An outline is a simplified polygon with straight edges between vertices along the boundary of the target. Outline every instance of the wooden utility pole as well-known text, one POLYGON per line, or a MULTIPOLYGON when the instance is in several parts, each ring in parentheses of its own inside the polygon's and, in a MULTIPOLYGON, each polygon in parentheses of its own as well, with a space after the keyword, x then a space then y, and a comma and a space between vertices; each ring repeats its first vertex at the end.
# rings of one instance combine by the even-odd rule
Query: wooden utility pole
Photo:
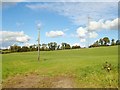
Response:
POLYGON ((87 46, 89 49, 89 39, 90 37, 89 38, 90 34, 89 36, 90 29, 89 31, 90 19, 91 19, 88 14, 88 25, 87 34, 88 32, 87 39, 87 46))
POLYGON ((40 61, 40 24, 38 24, 37 28, 38 26, 38 61, 40 61))

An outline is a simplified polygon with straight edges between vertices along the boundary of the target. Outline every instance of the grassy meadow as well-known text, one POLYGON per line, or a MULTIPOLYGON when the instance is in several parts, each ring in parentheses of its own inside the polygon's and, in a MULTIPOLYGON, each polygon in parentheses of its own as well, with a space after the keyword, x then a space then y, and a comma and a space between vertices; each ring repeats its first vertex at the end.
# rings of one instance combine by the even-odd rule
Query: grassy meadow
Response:
POLYGON ((114 88, 118 87, 118 46, 111 46, 107 47, 89 48, 84 49, 66 50, 46 51, 41 51, 40 54, 40 60, 38 63, 37 58, 37 52, 28 52, 4 54, 2 56, 2 73, 3 83, 3 87, 31 87, 44 87, 42 88, 51 87, 59 87, 84 88, 114 88), (103 67, 106 61, 112 65, 112 70, 108 73, 103 67), (25 83, 30 82, 32 83, 27 84, 25 83), (28 79, 32 79, 32 81, 30 80, 28 79), (24 85, 21 84, 23 83, 24 85), (61 84, 63 83, 64 85, 61 84))

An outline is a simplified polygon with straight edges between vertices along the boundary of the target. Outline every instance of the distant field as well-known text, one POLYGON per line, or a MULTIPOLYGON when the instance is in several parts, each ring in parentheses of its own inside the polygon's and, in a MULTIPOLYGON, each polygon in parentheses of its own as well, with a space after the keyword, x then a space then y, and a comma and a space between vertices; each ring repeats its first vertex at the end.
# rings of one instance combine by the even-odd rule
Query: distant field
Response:
POLYGON ((108 88, 112 87, 114 88, 118 87, 118 48, 117 46, 114 46, 110 47, 103 47, 95 48, 83 49, 69 50, 49 51, 41 51, 40 54, 40 62, 37 61, 37 52, 29 52, 17 53, 3 54, 2 57, 3 69, 2 73, 3 79, 3 87, 46 87, 55 87, 82 88, 103 88, 107 87, 108 88), (103 66, 106 61, 112 64, 112 70, 108 73, 104 68, 103 70, 103 66))

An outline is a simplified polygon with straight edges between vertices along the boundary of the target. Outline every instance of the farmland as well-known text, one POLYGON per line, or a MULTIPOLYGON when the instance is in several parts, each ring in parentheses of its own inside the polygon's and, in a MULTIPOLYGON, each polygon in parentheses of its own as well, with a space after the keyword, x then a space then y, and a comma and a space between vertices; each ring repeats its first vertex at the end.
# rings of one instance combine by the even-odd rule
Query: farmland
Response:
POLYGON ((37 52, 25 52, 15 53, 3 54, 2 57, 2 73, 3 83, 3 87, 29 87, 46 88, 50 87, 55 88, 60 88, 87 88, 89 87, 94 88, 114 88, 118 87, 118 46, 111 46, 107 47, 89 48, 82 49, 66 50, 46 51, 41 51, 40 54, 40 61, 37 61, 37 52), (106 62, 110 63, 112 67, 110 72, 106 71, 103 67, 105 63, 106 62))

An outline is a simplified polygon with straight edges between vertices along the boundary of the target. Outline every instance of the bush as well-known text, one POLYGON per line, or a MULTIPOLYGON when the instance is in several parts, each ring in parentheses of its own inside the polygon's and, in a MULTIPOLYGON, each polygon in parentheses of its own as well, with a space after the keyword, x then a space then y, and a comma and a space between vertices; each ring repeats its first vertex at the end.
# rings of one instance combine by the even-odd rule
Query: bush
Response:
POLYGON ((72 46, 72 49, 78 49, 82 47, 79 46, 72 46))

